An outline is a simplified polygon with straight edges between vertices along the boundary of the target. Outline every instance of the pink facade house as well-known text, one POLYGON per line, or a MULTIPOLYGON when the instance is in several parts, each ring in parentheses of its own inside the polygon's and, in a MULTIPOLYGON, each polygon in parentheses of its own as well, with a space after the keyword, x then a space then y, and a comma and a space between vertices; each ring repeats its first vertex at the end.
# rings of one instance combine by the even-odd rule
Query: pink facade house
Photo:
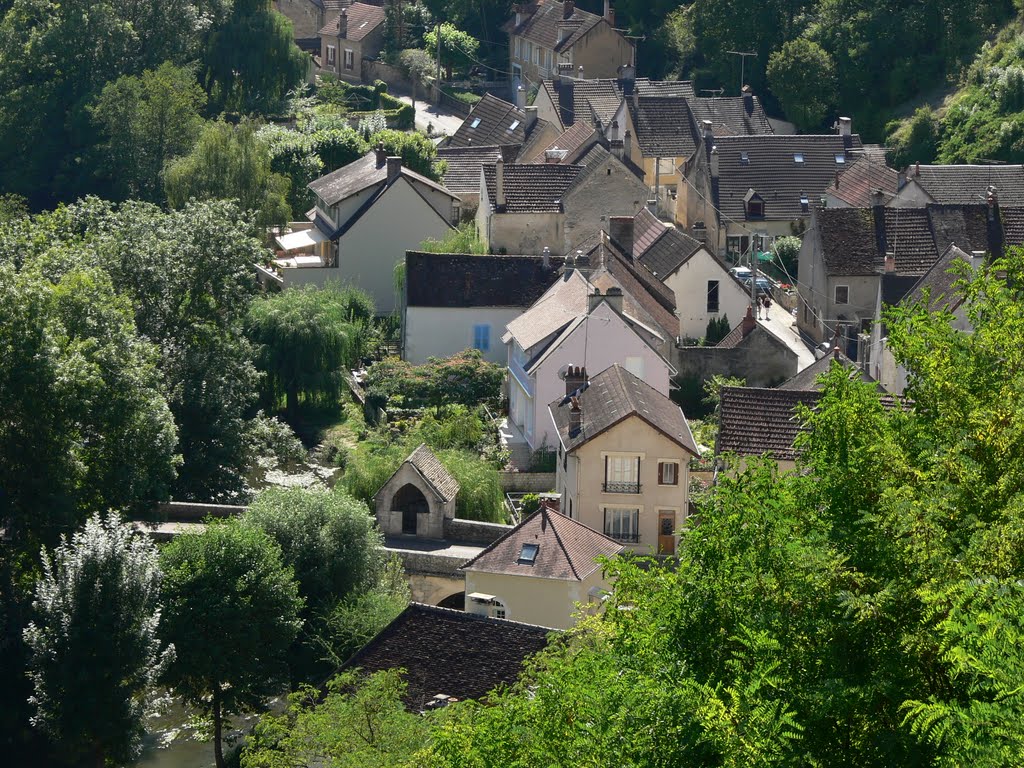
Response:
POLYGON ((509 324, 503 339, 508 348, 509 390, 509 428, 519 434, 530 452, 543 448, 554 450, 559 442, 547 405, 565 392, 564 372, 569 366, 584 363, 589 370, 603 370, 617 363, 667 398, 670 380, 676 371, 656 350, 665 342, 660 333, 624 312, 622 289, 611 288, 603 295, 580 271, 567 264, 565 273, 528 311, 509 324))

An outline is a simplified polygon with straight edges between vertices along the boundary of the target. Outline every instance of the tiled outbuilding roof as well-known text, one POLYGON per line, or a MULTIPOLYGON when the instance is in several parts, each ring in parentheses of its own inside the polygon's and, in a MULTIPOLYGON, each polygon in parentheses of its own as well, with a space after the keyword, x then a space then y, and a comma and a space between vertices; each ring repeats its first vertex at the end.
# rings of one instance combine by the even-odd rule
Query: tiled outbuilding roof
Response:
POLYGON ((413 603, 344 664, 342 670, 358 668, 368 674, 382 670, 402 668, 408 687, 403 702, 413 711, 423 710, 439 693, 461 700, 480 700, 500 685, 511 685, 518 679, 524 659, 546 648, 552 629, 506 620, 493 619, 460 611, 413 603))
POLYGON ((571 451, 601 434, 630 416, 638 417, 695 456, 699 453, 689 426, 680 408, 667 397, 616 363, 590 379, 588 384, 578 397, 582 415, 581 427, 571 431, 569 423, 571 405, 567 398, 553 401, 549 407, 559 437, 566 451, 571 451))
POLYGON ((861 368, 838 349, 834 349, 833 353, 827 355, 816 361, 786 381, 779 385, 778 389, 801 391, 820 390, 821 387, 817 380, 819 376, 828 372, 831 368, 833 362, 847 369, 858 371, 860 380, 867 382, 875 381, 866 370, 861 368))
POLYGON ((793 460, 797 457, 792 444, 802 427, 796 416, 796 406, 800 404, 810 407, 816 406, 821 393, 811 390, 775 389, 744 387, 723 387, 720 392, 719 417, 719 427, 717 453, 733 453, 743 456, 770 454, 777 460, 793 460))
POLYGON ((601 566, 595 560, 603 556, 612 557, 625 549, 621 544, 558 512, 552 512, 543 506, 489 546, 461 568, 466 571, 573 581, 583 581, 601 566), (537 546, 535 558, 522 558, 523 546, 528 544, 537 546))
POLYGON ((575 184, 582 169, 579 165, 534 164, 503 164, 505 205, 500 210, 496 204, 496 172, 494 163, 483 167, 488 196, 494 209, 503 213, 558 213, 563 211, 562 203, 566 194, 575 184))
MULTIPOLYGON (((483 165, 495 162, 497 157, 502 155, 502 147, 495 145, 479 146, 469 145, 454 147, 440 147, 437 151, 437 159, 445 162, 447 166, 443 179, 444 185, 457 195, 478 195, 480 188, 481 169, 483 165)), ((508 148, 515 149, 515 145, 504 145, 508 148)))
POLYGON ((421 444, 409 456, 406 461, 416 468, 419 472, 445 502, 452 501, 456 496, 460 489, 459 483, 443 465, 437 457, 425 444, 421 444))
POLYGON ((848 150, 862 148, 860 137, 856 135, 847 137, 831 135, 767 135, 714 137, 719 159, 719 175, 717 187, 712 185, 716 199, 716 206, 726 218, 741 222, 747 220, 744 199, 752 190, 764 200, 763 220, 792 220, 808 215, 810 205, 818 201, 822 193, 832 182, 836 172, 849 161, 848 150))
POLYGON ((447 145, 451 147, 489 145, 523 144, 526 139, 526 113, 513 104, 488 93, 483 96, 450 139, 447 145))
POLYGON ((735 97, 697 97, 688 99, 688 105, 694 119, 697 130, 701 132, 704 119, 711 121, 714 135, 746 135, 773 134, 774 131, 758 98, 752 95, 735 97))
POLYGON ((674 272, 703 246, 700 242, 674 227, 670 227, 639 255, 639 261, 655 275, 661 279, 665 279, 674 272))
POLYGON ((849 161, 845 170, 837 170, 837 174, 831 185, 824 192, 854 207, 864 207, 874 205, 873 193, 879 189, 883 194, 883 203, 887 202, 897 193, 899 174, 887 166, 884 151, 873 151, 865 149, 863 153, 849 161))
POLYGON ((347 32, 343 39, 355 41, 361 41, 385 21, 385 13, 383 8, 359 2, 354 2, 334 16, 332 20, 319 31, 319 35, 323 37, 339 37, 341 12, 347 14, 347 32))
POLYGON ((658 97, 640 97, 628 101, 633 123, 636 133, 636 143, 644 157, 676 157, 680 162, 693 154, 696 146, 696 127, 686 98, 678 96, 660 96, 658 97))
POLYGON ((548 268, 544 268, 542 256, 442 254, 406 251, 406 281, 409 307, 443 307, 447 308, 490 307, 530 307, 558 278, 558 271, 565 260, 560 256, 550 256, 548 268))
POLYGON ((918 183, 935 202, 942 204, 975 204, 985 201, 989 186, 995 186, 1000 206, 1015 207, 1024 204, 1024 165, 919 165, 915 164, 907 168, 907 180, 918 183))
POLYGON ((535 5, 523 14, 521 23, 517 26, 514 17, 504 26, 510 35, 518 36, 557 52, 564 52, 573 46, 578 40, 602 21, 602 17, 576 7, 568 18, 564 18, 563 3, 556 0, 534 0, 535 5), (560 41, 560 29, 564 30, 560 41))

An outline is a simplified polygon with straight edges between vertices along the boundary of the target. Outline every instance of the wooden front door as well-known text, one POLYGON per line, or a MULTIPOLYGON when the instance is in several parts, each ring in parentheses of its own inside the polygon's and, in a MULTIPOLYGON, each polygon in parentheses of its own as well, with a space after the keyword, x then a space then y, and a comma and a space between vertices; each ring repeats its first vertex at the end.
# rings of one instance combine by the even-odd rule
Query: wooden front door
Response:
POLYGON ((671 555, 675 554, 675 512, 671 510, 659 510, 658 527, 658 553, 662 555, 671 555))

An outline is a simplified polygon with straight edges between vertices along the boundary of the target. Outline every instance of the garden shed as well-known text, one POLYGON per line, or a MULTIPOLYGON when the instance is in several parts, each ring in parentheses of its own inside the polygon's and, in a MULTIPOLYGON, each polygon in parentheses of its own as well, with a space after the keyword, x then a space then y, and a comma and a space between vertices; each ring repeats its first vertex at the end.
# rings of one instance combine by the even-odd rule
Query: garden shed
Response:
POLYGON ((455 517, 456 498, 460 488, 458 481, 448 472, 437 457, 424 443, 416 448, 382 487, 374 497, 377 521, 381 530, 386 536, 413 535, 421 538, 444 539, 444 521, 455 517))

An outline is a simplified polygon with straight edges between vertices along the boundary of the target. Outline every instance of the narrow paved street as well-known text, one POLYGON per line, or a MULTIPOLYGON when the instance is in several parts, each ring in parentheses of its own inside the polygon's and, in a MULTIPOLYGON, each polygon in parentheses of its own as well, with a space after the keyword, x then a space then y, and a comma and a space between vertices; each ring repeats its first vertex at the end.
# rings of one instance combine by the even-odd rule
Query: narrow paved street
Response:
POLYGON ((796 318, 777 303, 773 303, 768 319, 759 319, 758 321, 780 339, 796 353, 798 358, 798 372, 815 362, 813 350, 802 340, 796 328, 796 318))
MULTIPOLYGON (((433 135, 452 135, 463 122, 463 118, 436 106, 418 97, 415 104, 416 114, 415 125, 418 130, 426 131, 429 124, 433 129, 433 135)), ((411 104, 413 99, 408 95, 392 94, 407 104, 411 104)))

